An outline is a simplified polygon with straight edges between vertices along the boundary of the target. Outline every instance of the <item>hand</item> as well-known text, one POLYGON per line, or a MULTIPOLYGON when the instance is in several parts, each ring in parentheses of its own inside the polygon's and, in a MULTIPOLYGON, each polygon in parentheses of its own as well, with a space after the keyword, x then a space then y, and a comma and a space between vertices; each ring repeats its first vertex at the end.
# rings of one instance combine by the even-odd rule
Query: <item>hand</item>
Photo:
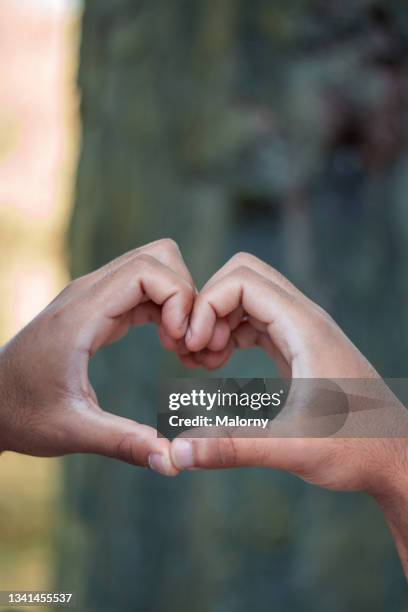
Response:
POLYGON ((56 456, 75 452, 96 453, 116 458, 132 464, 151 467, 164 474, 173 475, 177 473, 169 458, 169 441, 158 438, 154 428, 102 411, 88 377, 88 362, 98 349, 117 340, 126 334, 130 326, 154 322, 160 326, 162 334, 176 342, 184 337, 195 294, 194 284, 175 243, 170 240, 162 240, 127 253, 98 270, 74 281, 57 296, 52 303, 3 348, 0 353, 0 450, 9 450, 37 456, 56 456))
MULTIPOLYGON (((222 365, 236 349, 261 345, 277 363, 283 376, 295 379, 329 379, 333 380, 372 379, 382 385, 379 375, 339 328, 326 312, 307 298, 277 271, 251 255, 239 254, 234 257, 212 277, 196 298, 186 336, 186 349, 196 353, 196 362, 210 368, 222 365), (224 347, 218 353, 208 348, 218 321, 223 321, 229 331, 224 337, 224 347)), ((295 415, 293 407, 287 417, 283 414, 271 424, 268 438, 209 438, 193 440, 194 467, 231 467, 235 465, 266 465, 296 472, 306 479, 330 488, 349 489, 362 489, 370 486, 372 471, 378 480, 377 468, 362 469, 364 464, 361 438, 293 438, 297 425, 304 423, 304 406, 299 406, 295 415), (347 458, 344 462, 345 445, 350 447, 347 458)), ((177 458, 178 443, 174 442, 173 457, 179 467, 184 467, 177 458)), ((372 440, 368 447, 379 445, 378 441, 372 440)))
POLYGON ((398 531, 403 521, 396 519, 408 509, 408 475, 407 412, 385 385, 375 370, 327 314, 298 290, 277 271, 251 255, 239 254, 232 258, 205 286, 196 298, 186 338, 186 348, 197 356, 180 357, 193 368, 200 364, 211 369, 223 365, 235 349, 261 346, 276 361, 283 376, 295 379, 312 378, 341 380, 347 394, 347 380, 352 387, 352 378, 373 381, 373 387, 379 391, 383 410, 350 412, 343 428, 333 436, 317 437, 296 434, 301 432, 311 406, 287 406, 271 424, 267 437, 244 438, 226 434, 222 437, 182 437, 173 441, 171 452, 173 462, 179 469, 204 468, 210 469, 249 466, 264 466, 291 472, 307 481, 329 489, 366 491, 377 499, 386 514, 408 572, 408 524, 402 536, 398 531), (216 325, 220 321, 229 328, 223 339, 224 345, 218 353, 208 348, 216 325), (369 425, 370 437, 355 433, 364 431, 369 425))

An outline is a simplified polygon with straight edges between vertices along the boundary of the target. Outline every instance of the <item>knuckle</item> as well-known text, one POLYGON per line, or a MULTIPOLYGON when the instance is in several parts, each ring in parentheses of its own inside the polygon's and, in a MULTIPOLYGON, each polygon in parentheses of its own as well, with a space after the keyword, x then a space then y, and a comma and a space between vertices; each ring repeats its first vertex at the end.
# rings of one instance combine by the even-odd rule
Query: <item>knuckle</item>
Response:
POLYGON ((62 302, 63 302, 67 299, 79 289, 83 286, 84 282, 85 276, 79 277, 70 281, 56 296, 50 303, 49 306, 62 302))
POLYGON ((212 304, 212 300, 214 288, 210 287, 205 290, 198 293, 195 297, 193 291, 192 291, 194 303, 194 309, 199 311, 203 308, 206 308, 212 304))
POLYGON ((65 326, 68 317, 71 310, 70 306, 71 302, 66 302, 59 305, 56 304, 52 307, 47 310, 47 312, 44 311, 44 315, 39 318, 40 322, 42 320, 43 324, 51 327, 54 331, 59 328, 65 326))
POLYGON ((53 338, 53 342, 49 344, 49 350, 53 350, 56 354, 60 354, 59 345, 63 344, 66 350, 73 350, 76 345, 82 327, 77 318, 77 302, 71 301, 52 308, 46 312, 40 314, 38 318, 38 334, 45 333, 47 337, 49 336, 53 338))
POLYGON ((129 435, 124 435, 118 440, 115 454, 118 459, 129 464, 134 465, 139 465, 140 461, 135 451, 134 438, 129 435))
POLYGON ((224 438, 215 438, 215 449, 216 463, 221 467, 235 467, 238 462, 238 457, 237 450, 234 438, 230 435, 226 435, 228 436, 224 438))
POLYGON ((179 248, 177 243, 174 239, 170 238, 164 238, 159 240, 154 244, 161 249, 170 251, 175 252, 179 252, 179 248))
POLYGON ((181 297, 183 301, 190 310, 191 307, 193 302, 194 296, 192 289, 188 285, 182 284, 179 289, 181 297))
POLYGON ((155 266, 157 261, 153 256, 146 253, 141 252, 136 254, 133 260, 133 263, 138 265, 142 265, 146 267, 151 267, 155 266))
POLYGON ((242 251, 240 251, 233 255, 233 257, 229 261, 237 266, 247 266, 256 259, 254 256, 249 253, 242 251))
POLYGON ((252 275, 252 269, 246 265, 241 264, 236 268, 233 270, 232 275, 238 278, 242 279, 242 278, 246 279, 252 275))
POLYGON ((193 298, 194 294, 194 290, 192 286, 185 279, 181 278, 182 279, 177 279, 180 285, 180 287, 183 293, 183 295, 193 298))

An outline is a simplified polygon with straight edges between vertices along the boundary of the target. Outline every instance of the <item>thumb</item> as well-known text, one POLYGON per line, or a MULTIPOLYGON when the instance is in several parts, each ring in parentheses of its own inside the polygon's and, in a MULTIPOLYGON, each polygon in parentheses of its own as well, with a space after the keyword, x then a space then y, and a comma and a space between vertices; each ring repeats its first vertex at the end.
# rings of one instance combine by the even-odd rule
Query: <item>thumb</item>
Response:
POLYGON ((148 467, 167 476, 176 476, 178 472, 172 464, 170 456, 170 444, 167 439, 158 437, 155 429, 132 420, 111 414, 95 406, 81 413, 80 417, 75 418, 75 427, 68 427, 71 432, 70 438, 74 441, 68 452, 94 453, 117 459, 133 465, 148 467))
POLYGON ((296 472, 300 462, 304 462, 305 445, 308 441, 303 438, 287 438, 281 437, 269 438, 240 438, 229 435, 224 437, 190 438, 179 437, 171 443, 171 458, 174 465, 180 470, 196 468, 211 469, 246 467, 265 467, 296 472))

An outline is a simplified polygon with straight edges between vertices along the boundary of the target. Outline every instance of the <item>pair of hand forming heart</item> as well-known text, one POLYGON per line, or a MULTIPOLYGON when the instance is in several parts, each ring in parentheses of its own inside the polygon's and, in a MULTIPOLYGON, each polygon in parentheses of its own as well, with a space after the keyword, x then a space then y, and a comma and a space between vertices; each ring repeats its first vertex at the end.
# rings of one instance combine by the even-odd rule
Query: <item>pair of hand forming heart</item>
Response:
POLYGON ((408 508, 408 468, 407 421, 405 408, 398 402, 373 368, 324 311, 306 297, 278 272, 253 256, 241 253, 235 256, 211 278, 201 291, 197 291, 176 244, 170 240, 160 240, 126 254, 94 272, 74 281, 57 296, 54 301, 0 351, 0 451, 9 450, 39 456, 54 456, 79 452, 107 455, 136 465, 147 466, 163 474, 176 475, 182 469, 263 466, 289 471, 311 482, 333 489, 366 491, 378 501, 388 521, 405 567, 408 573, 408 526, 403 518, 408 508), (276 362, 283 376, 292 379, 342 379, 346 395, 348 380, 374 381, 382 410, 371 411, 359 408, 350 414, 340 432, 322 437, 294 435, 308 410, 303 404, 286 407, 271 424, 267 437, 180 437, 172 442, 158 437, 154 428, 102 411, 88 377, 88 362, 98 349, 121 338, 131 326, 156 322, 163 347, 174 351, 187 367, 221 368, 235 350, 259 345, 276 362))
MULTIPOLYGON (((215 438, 177 439, 170 446, 169 440, 158 438, 155 429, 108 413, 100 408, 88 377, 88 361, 98 349, 121 338, 131 326, 156 322, 163 347, 175 352, 187 367, 221 368, 235 350, 260 345, 277 364, 283 376, 290 378, 371 379, 381 381, 378 374, 326 313, 306 297, 278 272, 253 256, 242 253, 236 255, 210 279, 198 294, 177 246, 172 240, 164 239, 127 253, 98 270, 74 281, 59 294, 52 303, 0 351, 0 449, 44 456, 81 452, 97 453, 117 458, 136 465, 149 466, 162 474, 175 475, 181 470, 194 467, 211 468, 260 465, 289 470, 308 480, 330 488, 376 491, 390 485, 379 466, 394 463, 397 467, 406 441, 384 437, 384 421, 379 422, 378 437, 372 436, 362 442, 352 436, 317 438, 287 436, 287 426, 292 427, 299 414, 291 415, 292 419, 278 419, 267 438, 215 438)), ((393 400, 392 413, 405 416, 405 410, 393 400)))

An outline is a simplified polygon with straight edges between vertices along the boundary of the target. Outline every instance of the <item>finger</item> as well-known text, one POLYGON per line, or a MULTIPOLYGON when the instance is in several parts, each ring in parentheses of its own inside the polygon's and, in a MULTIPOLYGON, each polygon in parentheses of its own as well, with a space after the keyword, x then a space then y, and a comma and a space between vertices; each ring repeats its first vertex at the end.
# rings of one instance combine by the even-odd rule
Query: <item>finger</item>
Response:
POLYGON ((197 353, 193 353, 197 362, 201 367, 211 371, 221 368, 230 358, 234 351, 234 346, 231 340, 224 349, 220 351, 214 351, 205 349, 197 353))
MULTIPOLYGON (((308 300, 304 294, 299 290, 285 277, 278 271, 263 261, 253 255, 248 253, 241 252, 236 254, 223 266, 215 273, 202 289, 202 292, 238 267, 243 266, 248 267, 252 269, 284 289, 289 293, 294 295, 301 300, 308 300)), ((244 319, 246 314, 242 306, 238 306, 233 312, 228 315, 227 320, 231 330, 235 329, 244 319)), ((253 317, 252 324, 256 321, 253 317)))
POLYGON ((194 282, 185 262, 177 243, 171 239, 161 239, 141 248, 141 251, 151 255, 170 268, 189 283, 194 288, 194 282))
POLYGON ((198 362, 195 354, 191 353, 190 353, 186 355, 184 354, 179 354, 177 355, 181 363, 186 367, 190 369, 197 369, 203 366, 198 362))
POLYGON ((295 294, 298 298, 307 299, 302 292, 298 289, 284 276, 278 271, 268 264, 250 253, 239 252, 232 257, 211 277, 202 290, 206 289, 219 280, 237 268, 245 266, 252 269, 284 289, 290 294, 295 294))
POLYGON ((141 326, 152 323, 159 325, 161 321, 161 309, 158 305, 150 300, 146 302, 137 306, 130 311, 129 312, 129 321, 131 326, 141 326))
POLYGON ((169 440, 162 438, 158 438, 156 430, 146 425, 102 411, 98 406, 94 409, 90 409, 76 415, 71 438, 74 442, 71 452, 93 453, 108 456, 137 466, 150 467, 163 474, 170 476, 178 474, 177 470, 172 463, 169 450, 169 440))
POLYGON ((175 352, 178 358, 183 365, 191 369, 196 369, 202 367, 198 359, 196 353, 192 353, 186 348, 185 343, 183 338, 179 340, 175 340, 165 332, 163 326, 159 326, 159 338, 163 347, 168 351, 175 352))
MULTIPOLYGON (((213 370, 223 367, 230 359, 234 352, 238 349, 243 350, 258 347, 262 348, 269 357, 275 362, 282 377, 287 379, 291 377, 291 368, 266 332, 257 330, 252 323, 244 322, 239 325, 232 333, 231 337, 228 343, 228 350, 217 352, 205 349, 196 353, 190 353, 190 355, 195 355, 197 361, 204 369, 213 370)), ((264 324, 258 324, 258 327, 264 327, 264 324)))
POLYGON ((196 356, 196 360, 200 363, 202 367, 208 370, 214 370, 223 367, 229 360, 237 348, 243 349, 252 346, 256 346, 256 343, 251 341, 246 342, 241 339, 245 332, 237 329, 237 335, 234 331, 229 339, 226 347, 222 350, 216 352, 207 348, 193 354, 196 356))
MULTIPOLYGON (((222 319, 216 322, 213 335, 208 347, 211 350, 217 352, 223 350, 226 346, 230 337, 230 329, 226 320, 222 319)), ((140 306, 134 311, 137 316, 137 324, 139 325, 150 322, 154 322, 160 324, 160 308, 151 302, 146 303, 146 305, 140 306)), ((180 354, 183 353, 186 355, 190 353, 189 349, 186 347, 184 339, 174 340, 166 331, 164 327, 159 325, 159 338, 163 347, 170 351, 176 352, 180 354)))
POLYGON ((268 356, 271 357, 276 364, 280 373, 283 378, 290 378, 291 374, 291 368, 289 363, 287 362, 279 349, 275 346, 266 330, 266 325, 250 318, 252 320, 240 324, 232 333, 235 343, 239 349, 248 349, 257 346, 263 349, 268 356))
POLYGON ((243 350, 258 346, 259 339, 262 334, 257 329, 247 322, 243 322, 233 332, 233 337, 235 341, 237 348, 243 350))
POLYGON ((285 379, 289 380, 292 376, 292 369, 291 364, 287 361, 282 353, 275 345, 271 340, 270 336, 265 333, 260 333, 257 341, 257 345, 264 350, 267 355, 274 361, 281 376, 285 379))
POLYGON ((227 319, 218 319, 215 324, 212 336, 209 342, 207 347, 209 350, 217 352, 223 350, 226 346, 230 338, 231 333, 229 325, 227 319))
POLYGON ((186 345, 192 351, 199 351, 207 345, 212 335, 216 320, 227 316, 241 305, 249 315, 266 325, 270 337, 290 364, 299 349, 299 337, 307 324, 307 314, 304 308, 293 295, 289 294, 282 288, 253 270, 243 267, 231 272, 202 291, 196 299, 190 320, 190 324, 186 337, 186 345))
POLYGON ((218 369, 227 362, 233 351, 230 348, 225 350, 230 340, 231 333, 228 324, 226 320, 222 319, 216 322, 214 332, 207 350, 200 351, 199 353, 193 353, 186 347, 185 340, 182 339, 176 342, 168 339, 168 337, 162 340, 162 345, 169 350, 175 350, 180 360, 186 367, 193 368, 201 367, 208 370, 218 369))
POLYGON ((321 444, 321 440, 316 440, 301 438, 273 437, 262 438, 258 437, 237 437, 225 435, 221 437, 203 437, 191 438, 179 437, 172 442, 170 449, 172 462, 177 469, 182 470, 195 468, 206 469, 219 469, 243 467, 265 467, 294 472, 299 472, 304 463, 306 454, 316 442, 321 444))
POLYGON ((176 340, 171 337, 166 331, 162 324, 158 326, 158 332, 159 338, 163 347, 164 348, 169 351, 174 352, 179 356, 195 355, 186 347, 184 338, 176 340))
POLYGON ((194 298, 194 292, 189 283, 172 270, 149 255, 143 254, 129 260, 121 266, 102 278, 88 289, 75 303, 76 309, 70 303, 71 316, 81 319, 85 327, 82 339, 86 348, 91 348, 92 353, 107 340, 114 331, 118 318, 131 311, 141 304, 145 298, 157 305, 162 307, 162 323, 167 333, 176 340, 183 337, 185 333, 194 298))
POLYGON ((168 334, 164 326, 160 323, 158 329, 158 334, 160 342, 163 348, 169 351, 173 352, 177 352, 179 341, 174 339, 173 337, 168 334))
POLYGON ((105 346, 116 342, 127 334, 128 331, 131 326, 139 326, 151 323, 160 324, 161 320, 161 308, 149 300, 148 302, 143 303, 121 316, 116 318, 116 323, 111 334, 105 339, 104 344, 105 346))
POLYGON ((232 355, 237 349, 244 350, 256 347, 261 347, 276 363, 281 374, 286 377, 290 372, 290 368, 280 353, 273 344, 269 336, 265 333, 259 332, 248 322, 244 322, 233 331, 227 350, 218 352, 205 349, 196 354, 199 361, 203 368, 210 370, 219 369, 230 359, 232 355))
POLYGON ((110 274, 122 266, 122 265, 143 254, 150 255, 168 267, 172 269, 183 278, 192 286, 194 286, 193 280, 187 267, 177 244, 174 240, 166 238, 158 240, 129 251, 109 262, 100 268, 90 273, 79 278, 74 281, 73 286, 82 289, 86 286, 90 286, 105 276, 110 274))
POLYGON ((181 355, 185 355, 192 354, 186 346, 184 337, 176 342, 177 345, 175 350, 176 350, 177 353, 181 355))
POLYGON ((246 316, 246 314, 244 310, 240 304, 235 310, 226 317, 227 320, 230 328, 230 330, 234 330, 242 321, 246 316))

